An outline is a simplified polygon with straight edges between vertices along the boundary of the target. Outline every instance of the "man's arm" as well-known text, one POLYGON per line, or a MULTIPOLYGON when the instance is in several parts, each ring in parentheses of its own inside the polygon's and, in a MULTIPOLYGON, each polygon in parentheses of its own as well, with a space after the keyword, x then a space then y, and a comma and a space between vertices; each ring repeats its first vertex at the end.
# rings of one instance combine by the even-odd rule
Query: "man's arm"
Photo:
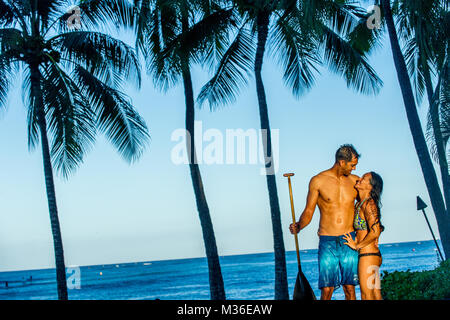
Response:
POLYGON ((299 221, 294 225, 292 223, 290 227, 291 233, 298 233, 302 229, 306 227, 311 221, 316 207, 319 195, 319 182, 317 177, 313 177, 310 182, 309 187, 307 198, 307 202, 304 210, 301 215, 299 221))

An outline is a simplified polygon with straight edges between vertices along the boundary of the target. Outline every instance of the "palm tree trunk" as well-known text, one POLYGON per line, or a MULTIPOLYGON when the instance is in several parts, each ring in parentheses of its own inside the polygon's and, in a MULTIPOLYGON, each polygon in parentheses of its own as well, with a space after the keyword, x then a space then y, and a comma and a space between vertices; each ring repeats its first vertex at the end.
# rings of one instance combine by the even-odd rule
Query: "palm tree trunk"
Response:
POLYGON ((268 35, 268 30, 270 14, 262 11, 257 18, 257 32, 258 38, 257 49, 255 57, 255 73, 257 94, 259 106, 262 135, 267 134, 267 139, 262 138, 264 151, 266 171, 266 178, 269 195, 274 243, 275 267, 275 300, 288 300, 289 298, 286 266, 285 251, 281 223, 280 210, 275 177, 273 159, 271 159, 272 155, 272 150, 271 135, 267 104, 264 86, 261 73, 263 62, 263 58, 268 35))
POLYGON ((450 257, 450 238, 449 221, 442 195, 427 146, 417 111, 412 89, 405 62, 399 43, 393 19, 389 0, 382 0, 382 5, 386 20, 394 62, 397 72, 397 74, 403 97, 407 116, 415 147, 419 160, 424 178, 428 191, 431 202, 437 221, 442 243, 446 257, 450 257))
POLYGON ((445 147, 442 135, 440 122, 439 107, 438 103, 434 103, 433 100, 434 92, 433 88, 429 69, 427 68, 424 75, 428 99, 430 107, 431 120, 432 124, 433 133, 435 141, 442 181, 445 201, 447 212, 447 216, 449 215, 448 208, 450 204, 450 178, 448 164, 445 149, 445 147))
POLYGON ((32 95, 35 100, 34 106, 38 108, 38 119, 41 137, 41 141, 43 157, 44 172, 51 227, 53 238, 54 249, 56 269, 58 300, 67 300, 68 298, 65 267, 63 246, 57 208, 55 188, 54 183, 53 172, 50 155, 45 114, 42 99, 42 91, 40 86, 41 76, 38 66, 30 66, 31 78, 31 87, 33 91, 32 95))
POLYGON ((208 264, 210 289, 210 295, 212 300, 224 300, 226 299, 222 274, 213 226, 208 205, 206 199, 199 167, 197 163, 195 144, 195 134, 194 130, 195 116, 195 108, 192 81, 190 71, 186 69, 183 73, 184 88, 185 92, 186 114, 186 129, 189 134, 186 140, 189 159, 189 165, 193 187, 200 219, 208 264))

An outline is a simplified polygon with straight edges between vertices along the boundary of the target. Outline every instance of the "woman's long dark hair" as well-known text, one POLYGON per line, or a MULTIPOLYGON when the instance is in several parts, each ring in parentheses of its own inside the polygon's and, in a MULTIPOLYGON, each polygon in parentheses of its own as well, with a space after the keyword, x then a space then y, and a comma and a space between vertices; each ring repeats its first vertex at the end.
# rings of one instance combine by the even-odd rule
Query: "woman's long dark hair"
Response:
POLYGON ((370 197, 372 198, 376 205, 378 213, 378 217, 376 222, 371 226, 372 229, 375 224, 380 224, 381 231, 384 231, 384 227, 381 223, 381 200, 380 202, 382 192, 383 190, 383 181, 380 175, 374 172, 370 172, 371 176, 370 183, 372 187, 372 189, 370 193, 370 197))

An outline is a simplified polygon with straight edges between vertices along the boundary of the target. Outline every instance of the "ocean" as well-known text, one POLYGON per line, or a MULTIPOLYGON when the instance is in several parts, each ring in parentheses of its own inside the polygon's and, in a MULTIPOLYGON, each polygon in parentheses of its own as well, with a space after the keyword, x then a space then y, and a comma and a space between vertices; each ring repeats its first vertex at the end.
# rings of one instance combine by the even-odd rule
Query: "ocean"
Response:
MULTIPOLYGON (((192 300, 209 299, 208 272, 206 258, 139 262, 78 267, 80 268, 68 271, 69 299, 80 300, 124 300, 133 299, 192 300)), ((220 258, 227 299, 242 300, 274 300, 274 253, 261 253, 229 256, 224 256, 220 258)), ((44 269, 40 270, 0 272, 0 300, 38 300, 57 299, 55 269, 44 269)), ((430 241, 381 244, 380 249, 383 256, 381 271, 417 271, 433 269, 438 266, 439 260, 434 242, 430 241)), ((302 269, 319 298, 318 281, 317 248, 309 250, 301 250, 302 269)), ((297 274, 296 251, 288 251, 286 255, 289 289, 291 298, 297 274)), ((334 292, 333 300, 344 300, 344 291, 340 288, 334 292)), ((360 299, 359 287, 356 287, 357 298, 360 299)))

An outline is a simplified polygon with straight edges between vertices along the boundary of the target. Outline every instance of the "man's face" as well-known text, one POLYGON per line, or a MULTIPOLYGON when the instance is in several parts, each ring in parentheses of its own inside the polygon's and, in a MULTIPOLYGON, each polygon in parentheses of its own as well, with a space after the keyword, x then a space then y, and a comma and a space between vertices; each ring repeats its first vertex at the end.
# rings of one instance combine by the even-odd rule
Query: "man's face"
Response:
POLYGON ((353 156, 351 161, 347 162, 344 160, 339 160, 340 164, 343 175, 347 175, 346 176, 350 175, 352 171, 356 169, 356 165, 358 164, 358 160, 357 158, 353 156))

